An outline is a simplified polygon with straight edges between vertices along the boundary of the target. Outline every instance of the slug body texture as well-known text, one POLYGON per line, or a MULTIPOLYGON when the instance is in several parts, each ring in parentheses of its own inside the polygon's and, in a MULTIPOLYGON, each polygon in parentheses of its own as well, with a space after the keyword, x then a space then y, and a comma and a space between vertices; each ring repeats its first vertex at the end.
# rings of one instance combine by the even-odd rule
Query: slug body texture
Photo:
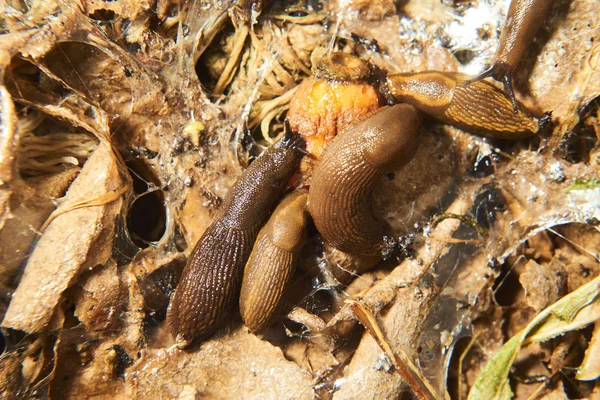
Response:
POLYGON ((296 134, 288 134, 252 163, 229 191, 221 208, 193 250, 169 305, 167 321, 179 347, 185 347, 197 338, 205 337, 213 332, 220 319, 231 304, 238 292, 242 270, 247 260, 261 225, 269 214, 290 178, 297 168, 303 155, 303 139, 296 134))
POLYGON ((420 115, 414 107, 406 104, 401 104, 383 108, 368 118, 352 126, 333 140, 325 151, 314 173, 309 192, 309 210, 317 229, 327 243, 346 253, 367 256, 381 256, 386 257, 393 248, 393 244, 389 240, 387 224, 373 216, 370 205, 371 193, 378 180, 385 174, 399 169, 412 159, 418 147, 418 134, 421 123, 420 115))
POLYGON ((388 76, 388 87, 396 102, 410 104, 440 121, 480 135, 506 139, 518 139, 536 134, 540 128, 540 124, 537 118, 533 117, 525 107, 517 103, 518 107, 515 114, 511 98, 504 92, 488 82, 482 81, 469 81, 466 75, 455 73, 448 73, 432 71, 427 72, 396 74, 388 76))
POLYGON ((258 331, 269 325, 276 314, 285 288, 291 277, 301 249, 306 239, 306 230, 309 223, 309 217, 307 207, 307 193, 302 191, 295 191, 286 197, 275 210, 265 225, 259 233, 254 247, 245 268, 240 296, 240 312, 246 326, 253 331, 258 331))

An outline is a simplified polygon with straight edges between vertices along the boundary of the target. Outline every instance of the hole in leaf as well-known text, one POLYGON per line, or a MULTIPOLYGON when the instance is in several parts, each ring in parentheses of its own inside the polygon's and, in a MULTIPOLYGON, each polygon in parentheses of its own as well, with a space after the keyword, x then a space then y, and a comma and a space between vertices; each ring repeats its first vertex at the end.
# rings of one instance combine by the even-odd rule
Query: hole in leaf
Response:
POLYGON ((94 11, 95 12, 91 14, 88 16, 92 19, 102 22, 109 22, 114 20, 116 15, 114 11, 110 10, 99 9, 94 11))
POLYGON ((181 274, 185 265, 185 258, 176 258, 171 262, 161 266, 147 276, 143 278, 140 287, 148 314, 151 319, 150 324, 159 322, 165 319, 169 300, 174 290, 180 279, 181 274))
POLYGON ((476 196, 474 200, 475 216, 477 224, 487 229, 490 229, 496 218, 495 217, 496 212, 505 210, 505 200, 501 191, 493 184, 489 184, 484 186, 480 192, 476 196))
POLYGON ((228 26, 224 27, 212 41, 197 62, 195 69, 198 77, 202 85, 210 91, 214 91, 216 85, 221 75, 225 69, 230 53, 232 52, 235 39, 235 29, 229 22, 228 26))

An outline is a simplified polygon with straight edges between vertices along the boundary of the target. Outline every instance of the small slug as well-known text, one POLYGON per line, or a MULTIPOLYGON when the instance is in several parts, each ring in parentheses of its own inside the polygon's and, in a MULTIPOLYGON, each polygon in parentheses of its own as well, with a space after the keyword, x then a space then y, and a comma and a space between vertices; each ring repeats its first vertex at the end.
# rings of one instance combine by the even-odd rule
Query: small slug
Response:
POLYGON ((492 66, 486 71, 469 81, 472 82, 477 81, 487 77, 491 77, 503 83, 505 90, 509 93, 515 113, 517 109, 517 104, 514 94, 512 79, 512 74, 541 25, 552 3, 550 0, 512 0, 510 4, 505 23, 500 37, 499 44, 492 62, 492 66))
POLYGON ((181 280, 176 288, 167 312, 167 322, 179 348, 187 347, 195 338, 201 338, 210 335, 238 292, 243 267, 247 260, 261 225, 269 214, 292 175, 298 167, 304 153, 304 140, 298 135, 287 132, 284 137, 251 164, 229 191, 220 210, 194 248, 184 269, 181 280))
POLYGON ((244 271, 240 297, 240 312, 245 324, 251 331, 256 332, 268 326, 275 315, 285 288, 293 272, 300 251, 306 239, 306 229, 309 222, 309 217, 307 207, 307 193, 302 191, 295 191, 286 197, 279 205, 259 233, 255 244, 244 271))
POLYGON ((413 107, 406 103, 382 108, 366 119, 352 126, 333 140, 325 151, 314 173, 309 192, 309 211, 318 230, 327 243, 344 252, 358 255, 388 257, 394 249, 394 242, 388 234, 389 228, 384 222, 377 219, 372 215, 370 207, 370 195, 378 179, 384 175, 400 168, 408 163, 413 157, 418 146, 418 134, 421 123, 420 113, 413 107))
POLYGON ((490 83, 485 81, 469 82, 466 75, 455 73, 446 73, 434 71, 428 71, 417 73, 406 73, 389 75, 387 79, 387 87, 397 103, 407 103, 434 117, 443 123, 452 125, 476 134, 503 139, 518 139, 536 134, 546 122, 546 117, 539 119, 531 116, 528 110, 519 103, 517 113, 513 113, 513 108, 511 100, 507 94, 490 83))

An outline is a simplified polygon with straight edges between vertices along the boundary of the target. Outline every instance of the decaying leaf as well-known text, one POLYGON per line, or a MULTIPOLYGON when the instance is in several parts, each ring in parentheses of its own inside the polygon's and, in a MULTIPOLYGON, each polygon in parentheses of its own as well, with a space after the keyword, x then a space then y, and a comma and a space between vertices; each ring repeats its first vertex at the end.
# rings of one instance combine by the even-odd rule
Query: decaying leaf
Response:
MULTIPOLYGON (((113 239, 115 218, 121 207, 121 199, 105 204, 68 211, 56 218, 48 227, 38 243, 28 262, 18 288, 13 297, 1 326, 31 332, 41 332, 59 327, 51 324, 53 318, 60 313, 59 307, 63 293, 83 272, 107 261, 111 253, 111 244, 113 239)), ((109 147, 101 144, 87 162, 69 189, 64 199, 66 204, 83 199, 90 199, 121 188, 127 184, 122 179, 117 160, 109 147)))
POLYGON ((600 322, 596 320, 594 327, 593 336, 586 351, 585 357, 578 369, 577 375, 577 379, 582 380, 592 380, 597 379, 600 375, 600 357, 597 355, 600 354, 600 322))
MULTIPOLYGON (((334 50, 354 54, 374 65, 374 82, 387 73, 434 70, 479 74, 494 55, 509 1, 265 1, 227 0, 131 2, 8 0, 0 4, 0 318, 4 317, 0 339, 0 393, 15 397, 86 398, 400 398, 408 388, 370 334, 363 332, 346 300, 360 301, 375 318, 391 354, 405 354, 415 373, 431 384, 432 397, 466 398, 485 362, 503 346, 534 340, 523 336, 536 312, 535 340, 544 340, 572 329, 570 334, 524 348, 512 366, 511 387, 518 398, 541 396, 593 398, 600 393, 597 371, 599 332, 580 326, 596 318, 598 297, 573 307, 575 318, 551 312, 599 275, 600 167, 600 36, 597 0, 552 1, 551 12, 513 75, 517 98, 536 113, 553 111, 552 124, 538 136, 515 143, 482 138, 426 119, 415 159, 402 170, 384 178, 372 197, 373 211, 388 222, 404 248, 399 255, 365 272, 375 262, 355 259, 324 244, 317 234, 311 235, 277 323, 260 334, 249 333, 233 308, 216 334, 186 351, 176 349, 165 323, 166 308, 189 254, 242 170, 282 133, 290 104, 318 56, 334 50)), ((497 353, 508 361, 516 356, 497 353)))
POLYGON ((58 173, 24 179, 19 185, 19 190, 11 193, 10 204, 17 206, 11 209, 10 214, 0 232, 0 240, 2 247, 0 254, 0 266, 1 270, 0 281, 3 287, 12 287, 20 274, 20 265, 29 254, 30 248, 37 238, 42 226, 56 206, 56 199, 63 196, 70 184, 79 172, 79 168, 70 168, 58 173))

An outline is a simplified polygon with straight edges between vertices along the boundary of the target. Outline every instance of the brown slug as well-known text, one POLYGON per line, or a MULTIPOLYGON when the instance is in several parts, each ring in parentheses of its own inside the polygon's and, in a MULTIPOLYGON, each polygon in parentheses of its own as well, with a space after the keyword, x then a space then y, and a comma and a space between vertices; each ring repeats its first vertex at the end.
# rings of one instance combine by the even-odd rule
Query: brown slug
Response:
POLYGON ((242 270, 247 260, 261 225, 269 214, 292 175, 298 167, 304 152, 304 140, 298 135, 288 131, 284 137, 253 162, 232 187, 225 198, 221 208, 194 248, 183 271, 181 279, 170 302, 167 314, 168 325, 180 348, 187 347, 194 339, 205 337, 212 333, 219 321, 238 293, 242 270))
POLYGON ((469 81, 471 82, 478 81, 487 77, 491 77, 503 83, 505 90, 509 93, 515 113, 517 112, 517 104, 514 94, 512 79, 512 73, 517 66, 541 25, 552 3, 550 0, 512 0, 510 4, 505 23, 500 37, 499 44, 492 62, 492 66, 486 71, 469 81))
POLYGON ((306 229, 310 219, 307 208, 307 193, 303 191, 295 191, 286 197, 279 205, 259 233, 250 257, 244 269, 244 273, 240 296, 240 312, 246 326, 253 332, 261 330, 270 324, 277 311, 284 290, 293 272, 300 251, 306 239, 306 229))
POLYGON ((374 217, 370 208, 370 198, 372 190, 380 177, 405 165, 413 158, 419 143, 418 137, 421 121, 420 113, 412 105, 400 104, 382 108, 368 118, 351 126, 333 140, 325 151, 314 173, 309 192, 309 210, 317 229, 327 243, 346 253, 368 256, 389 256, 394 249, 394 242, 388 234, 389 226, 374 217))
POLYGON ((387 87, 397 103, 407 103, 432 116, 440 121, 479 135, 505 139, 518 139, 536 134, 546 122, 545 117, 539 119, 530 115, 529 111, 522 105, 518 103, 517 113, 513 112, 512 102, 507 94, 490 83, 485 81, 479 81, 469 82, 467 76, 459 73, 449 73, 434 71, 428 71, 417 73, 406 73, 389 75, 387 79, 387 87))

